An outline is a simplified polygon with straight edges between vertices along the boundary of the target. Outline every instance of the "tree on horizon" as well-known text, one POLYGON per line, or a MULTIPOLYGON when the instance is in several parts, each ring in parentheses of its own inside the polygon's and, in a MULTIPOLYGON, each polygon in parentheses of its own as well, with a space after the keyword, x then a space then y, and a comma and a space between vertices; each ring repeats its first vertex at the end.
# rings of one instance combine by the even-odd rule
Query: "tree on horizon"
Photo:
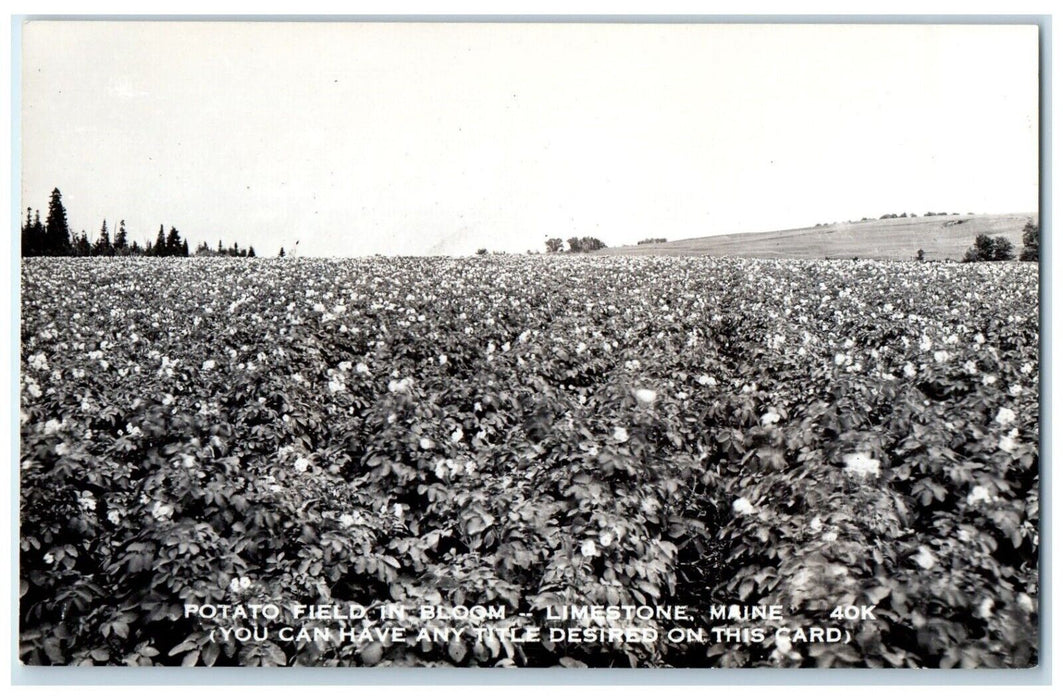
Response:
POLYGON ((23 257, 30 256, 36 256, 42 254, 44 239, 44 228, 40 220, 39 210, 33 210, 27 206, 27 216, 22 228, 21 247, 21 253, 23 257))
POLYGON ((162 256, 166 255, 166 239, 164 231, 164 227, 161 223, 154 244, 152 248, 154 256, 162 256))
POLYGON ((113 255, 113 249, 106 220, 104 220, 102 224, 100 233, 95 244, 92 249, 92 254, 98 256, 108 256, 113 255))
POLYGON ((120 220, 113 244, 114 252, 119 255, 124 255, 129 253, 129 249, 128 234, 125 227, 125 220, 120 220))
MULTIPOLYGON (((143 244, 131 239, 124 219, 119 221, 117 230, 113 235, 105 218, 102 223, 98 236, 92 242, 84 230, 76 234, 71 230, 59 188, 54 188, 50 197, 46 221, 42 225, 39 211, 27 206, 25 219, 21 226, 21 257, 52 256, 121 256, 189 257, 189 242, 172 225, 168 236, 162 223, 154 242, 149 239, 143 244)), ((202 251, 224 256, 254 257, 253 248, 245 249, 235 243, 228 249, 219 238, 217 253, 211 251, 205 242, 196 250, 197 256, 202 251)))
POLYGON ((42 254, 47 255, 68 255, 71 251, 71 239, 66 211, 63 205, 61 192, 58 188, 54 188, 51 194, 47 216, 44 228, 44 242, 42 254))
POLYGON ((1020 260, 1027 261, 1039 261, 1039 225, 1030 220, 1024 225, 1023 234, 1023 248, 1020 255, 1020 260))

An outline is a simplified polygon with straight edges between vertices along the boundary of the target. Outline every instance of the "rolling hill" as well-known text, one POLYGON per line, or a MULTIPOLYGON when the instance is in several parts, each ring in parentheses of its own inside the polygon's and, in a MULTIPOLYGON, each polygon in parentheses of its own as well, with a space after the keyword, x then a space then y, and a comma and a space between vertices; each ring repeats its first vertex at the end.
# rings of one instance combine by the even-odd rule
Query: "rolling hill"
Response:
POLYGON ((960 260, 979 234, 1006 237, 1013 243, 1016 257, 1022 248, 1022 229, 1029 219, 1038 220, 1037 214, 1017 214, 932 216, 873 220, 777 231, 728 234, 649 244, 602 249, 596 255, 627 255, 751 257, 766 258, 859 258, 905 260, 915 259, 918 250, 923 249, 927 260, 960 260))

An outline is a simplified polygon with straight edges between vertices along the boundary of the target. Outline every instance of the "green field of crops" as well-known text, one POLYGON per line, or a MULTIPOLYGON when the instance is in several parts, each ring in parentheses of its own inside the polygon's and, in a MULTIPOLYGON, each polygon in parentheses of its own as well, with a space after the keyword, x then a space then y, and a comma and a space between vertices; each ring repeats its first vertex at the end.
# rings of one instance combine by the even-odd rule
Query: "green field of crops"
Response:
POLYGON ((1039 317, 1037 265, 560 256, 486 256, 471 258, 278 259, 24 259, 21 290, 20 659, 29 664, 408 666, 681 666, 1028 667, 1038 662, 1039 442, 1039 317), (751 622, 713 615, 730 606, 779 606, 784 619, 751 622), (565 621, 558 612, 604 605, 618 615, 565 621), (233 618, 267 604, 281 611, 276 619, 233 618), (735 641, 712 631, 723 626, 762 630, 735 641), (794 634, 794 630, 840 629, 841 641, 794 634), (478 627, 440 617, 485 610, 478 627), (845 610, 874 610, 853 620, 845 610))

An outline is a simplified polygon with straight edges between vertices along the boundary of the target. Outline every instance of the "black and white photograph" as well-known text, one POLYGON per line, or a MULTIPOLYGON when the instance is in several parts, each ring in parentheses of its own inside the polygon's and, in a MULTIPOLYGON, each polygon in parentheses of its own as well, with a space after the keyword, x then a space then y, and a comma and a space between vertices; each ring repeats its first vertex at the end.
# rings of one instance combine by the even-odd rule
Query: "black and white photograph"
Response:
POLYGON ((1037 19, 814 22, 638 19, 188 19, 28 18, 17 21, 18 242, 13 245, 17 420, 17 661, 26 667, 201 667, 312 667, 408 669, 627 669, 1033 669, 1043 664, 1041 401, 1042 55, 1047 27, 1037 19))

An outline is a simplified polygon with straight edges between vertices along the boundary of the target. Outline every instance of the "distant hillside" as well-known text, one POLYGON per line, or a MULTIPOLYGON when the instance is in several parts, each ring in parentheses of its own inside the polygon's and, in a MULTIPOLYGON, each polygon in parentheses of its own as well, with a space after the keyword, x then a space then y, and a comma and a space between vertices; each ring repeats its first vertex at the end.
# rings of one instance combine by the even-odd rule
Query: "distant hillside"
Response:
POLYGON ((923 249, 927 260, 960 260, 979 234, 1004 235, 1014 244, 1016 257, 1022 248, 1022 229, 1029 219, 1038 220, 1037 214, 1004 214, 1000 215, 962 215, 897 218, 768 232, 742 233, 696 238, 644 245, 609 248, 595 253, 606 255, 718 256, 772 258, 862 258, 908 260, 915 259, 918 249, 923 249))

